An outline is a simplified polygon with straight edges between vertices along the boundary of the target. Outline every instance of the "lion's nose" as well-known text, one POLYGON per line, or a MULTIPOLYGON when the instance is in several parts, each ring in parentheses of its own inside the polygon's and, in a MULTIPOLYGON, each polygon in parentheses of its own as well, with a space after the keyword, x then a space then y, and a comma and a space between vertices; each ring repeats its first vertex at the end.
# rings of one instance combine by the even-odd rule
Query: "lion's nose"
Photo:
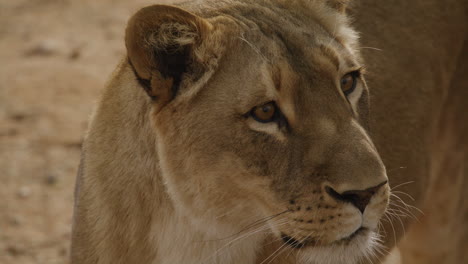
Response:
POLYGON ((385 181, 375 186, 368 188, 364 190, 350 190, 339 193, 331 187, 327 186, 325 188, 326 192, 332 197, 337 200, 351 203, 363 213, 366 207, 369 203, 373 195, 383 186, 388 183, 385 181))

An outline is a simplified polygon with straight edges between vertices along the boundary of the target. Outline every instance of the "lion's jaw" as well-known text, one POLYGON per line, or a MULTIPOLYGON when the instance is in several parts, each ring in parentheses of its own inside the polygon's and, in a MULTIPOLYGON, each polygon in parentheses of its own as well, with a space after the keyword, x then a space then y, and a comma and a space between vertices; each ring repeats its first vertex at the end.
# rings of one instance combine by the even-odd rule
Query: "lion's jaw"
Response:
POLYGON ((339 243, 330 245, 325 247, 320 246, 307 248, 297 254, 297 263, 302 264, 344 264, 357 263, 361 260, 368 258, 376 254, 381 246, 379 241, 380 241, 378 234, 373 231, 368 231, 368 234, 358 234, 346 246, 339 243))

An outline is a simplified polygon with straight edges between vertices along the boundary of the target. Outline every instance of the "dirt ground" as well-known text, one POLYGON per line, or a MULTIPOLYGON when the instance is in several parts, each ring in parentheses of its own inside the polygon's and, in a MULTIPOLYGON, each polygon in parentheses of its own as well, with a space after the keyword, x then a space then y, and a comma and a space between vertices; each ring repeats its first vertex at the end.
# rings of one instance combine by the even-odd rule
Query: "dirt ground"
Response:
POLYGON ((123 0, 79 0, 0 0, 0 209, 0 264, 57 263, 68 263, 73 201, 73 188, 79 160, 81 140, 87 127, 87 121, 95 103, 108 77, 124 53, 123 35, 127 18, 139 8, 155 2, 148 0, 127 1, 123 0))

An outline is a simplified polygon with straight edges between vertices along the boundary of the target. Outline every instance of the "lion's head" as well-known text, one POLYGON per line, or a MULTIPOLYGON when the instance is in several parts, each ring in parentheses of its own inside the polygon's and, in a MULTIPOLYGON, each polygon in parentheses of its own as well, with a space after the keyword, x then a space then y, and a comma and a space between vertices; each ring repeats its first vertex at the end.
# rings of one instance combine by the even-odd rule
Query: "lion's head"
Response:
POLYGON ((197 228, 216 237, 228 236, 247 227, 266 227, 287 245, 297 249, 301 258, 308 260, 323 258, 332 251, 337 264, 344 255, 349 263, 369 252, 377 238, 376 229, 388 203, 389 190, 385 168, 366 130, 368 99, 362 63, 358 50, 356 34, 348 25, 342 1, 258 1, 218 2, 215 7, 199 10, 193 5, 190 12, 178 7, 157 5, 141 9, 130 21, 125 35, 129 61, 139 82, 152 100, 152 117, 163 179, 177 212, 188 217, 197 228))

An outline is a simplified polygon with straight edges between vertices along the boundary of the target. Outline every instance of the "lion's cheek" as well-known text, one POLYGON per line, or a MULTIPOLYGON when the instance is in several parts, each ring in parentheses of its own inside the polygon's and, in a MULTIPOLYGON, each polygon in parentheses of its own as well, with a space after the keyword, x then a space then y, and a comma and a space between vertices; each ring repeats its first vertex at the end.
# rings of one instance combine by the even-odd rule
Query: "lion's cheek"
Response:
MULTIPOLYGON (((190 218, 194 222, 203 221, 205 227, 207 222, 210 222, 211 226, 232 224, 237 226, 241 223, 251 221, 261 216, 258 207, 258 187, 268 184, 264 181, 258 180, 243 169, 242 165, 233 157, 226 154, 220 154, 214 162, 212 157, 207 157, 204 153, 195 150, 179 149, 177 144, 166 144, 158 143, 157 147, 162 175, 168 193, 178 213, 190 218)), ((165 139, 164 142, 172 142, 165 139)))

